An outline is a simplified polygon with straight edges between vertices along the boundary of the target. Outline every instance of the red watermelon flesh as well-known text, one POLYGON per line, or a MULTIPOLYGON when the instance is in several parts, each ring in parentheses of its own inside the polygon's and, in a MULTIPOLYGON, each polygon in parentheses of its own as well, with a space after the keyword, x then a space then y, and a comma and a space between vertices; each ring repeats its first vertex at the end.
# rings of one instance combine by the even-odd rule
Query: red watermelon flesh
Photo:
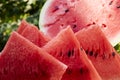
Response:
POLYGON ((46 36, 40 31, 38 29, 36 26, 28 26, 30 27, 26 27, 21 34, 23 36, 35 44, 40 47, 44 46, 50 39, 46 36))
POLYGON ((86 54, 87 54, 89 58, 92 62, 98 72, 102 78, 104 80, 120 80, 120 64, 119 59, 120 61, 120 56, 118 54, 112 46, 107 39, 104 34, 99 27, 96 26, 98 25, 93 25, 95 26, 90 26, 90 27, 79 31, 79 32, 76 33, 76 36, 80 44, 86 52, 86 54))
POLYGON ((87 27, 92 24, 98 24, 112 45, 116 45, 119 41, 120 43, 120 9, 119 11, 120 1, 118 0, 47 0, 41 12, 40 17, 40 22, 39 22, 42 27, 41 26, 42 31, 43 31, 48 35, 52 37, 56 36, 57 34, 61 29, 62 28, 66 27, 66 25, 71 25, 72 28, 74 32, 76 32, 85 27, 87 27))
POLYGON ((17 30, 17 32, 21 34, 26 27, 28 27, 29 23, 25 20, 22 20, 17 30))
POLYGON ((61 78, 63 74, 66 70, 67 66, 62 63, 56 59, 52 56, 47 53, 43 50, 35 45, 31 42, 27 40, 27 39, 15 32, 13 32, 6 45, 4 49, 1 54, 0 59, 0 80, 61 80, 61 78))
POLYGON ((55 57, 59 60, 66 64, 68 67, 67 71, 66 72, 61 80, 101 80, 100 76, 99 75, 95 69, 91 62, 88 58, 86 54, 83 49, 79 46, 79 43, 76 38, 71 28, 69 27, 67 27, 67 28, 63 30, 54 38, 50 41, 44 46, 43 45, 43 49, 47 51, 49 53, 55 57))

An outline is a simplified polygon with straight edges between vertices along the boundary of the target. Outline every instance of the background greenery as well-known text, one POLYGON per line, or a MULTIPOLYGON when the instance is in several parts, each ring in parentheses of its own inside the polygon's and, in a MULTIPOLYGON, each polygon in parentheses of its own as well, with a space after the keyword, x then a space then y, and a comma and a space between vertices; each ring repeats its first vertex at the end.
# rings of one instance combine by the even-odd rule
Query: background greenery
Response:
POLYGON ((37 26, 38 26, 39 16, 40 11, 43 5, 46 0, 0 0, 0 51, 1 51, 6 43, 7 39, 8 40, 10 33, 14 30, 16 30, 21 20, 24 19, 33 24, 37 26))
MULTIPOLYGON (((14 30, 16 30, 21 20, 24 19, 33 24, 37 26, 38 26, 39 16, 40 11, 43 5, 46 0, 0 0, 0 51, 2 50, 7 41, 9 37, 11 32, 14 30)), ((117 51, 118 52, 120 53, 120 43, 116 45, 115 48, 117 51)))

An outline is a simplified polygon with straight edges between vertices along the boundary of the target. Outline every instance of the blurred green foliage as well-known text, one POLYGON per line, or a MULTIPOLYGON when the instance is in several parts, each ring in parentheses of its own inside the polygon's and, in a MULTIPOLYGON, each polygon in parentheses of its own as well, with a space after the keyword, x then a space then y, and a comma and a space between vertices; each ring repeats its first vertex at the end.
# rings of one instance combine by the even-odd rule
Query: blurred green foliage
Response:
POLYGON ((114 47, 119 54, 120 54, 120 43, 119 43, 114 47))
POLYGON ((4 47, 4 46, 6 43, 10 35, 10 33, 14 30, 16 30, 21 20, 24 19, 33 24, 37 26, 38 26, 39 16, 40 11, 43 5, 46 0, 0 0, 0 52, 4 47))

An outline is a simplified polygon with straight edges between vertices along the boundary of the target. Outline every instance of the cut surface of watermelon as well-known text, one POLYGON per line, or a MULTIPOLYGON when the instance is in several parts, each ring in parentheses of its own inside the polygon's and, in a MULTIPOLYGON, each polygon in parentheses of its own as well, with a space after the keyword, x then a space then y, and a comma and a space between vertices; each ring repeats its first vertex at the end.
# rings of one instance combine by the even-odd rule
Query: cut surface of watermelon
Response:
POLYGON ((56 36, 59 31, 63 28, 69 25, 70 25, 74 32, 76 32, 85 27, 87 27, 92 24, 98 24, 104 33, 107 38, 113 46, 120 42, 120 12, 119 7, 120 1, 118 0, 84 0, 47 0, 40 14, 40 19, 39 23, 41 27, 41 30, 48 35, 52 37, 56 36))
POLYGON ((68 67, 66 72, 63 76, 61 80, 101 80, 100 76, 99 75, 95 69, 91 62, 88 58, 86 54, 79 44, 79 43, 72 30, 70 27, 67 27, 67 28, 63 30, 54 38, 50 41, 44 46, 43 47, 44 51, 45 50, 52 55, 62 62, 66 64, 68 67))
POLYGON ((31 42, 22 36, 17 33, 18 32, 13 32, 10 37, 5 47, 0 56, 0 80, 61 80, 63 74, 66 70, 67 66, 56 59, 40 48, 35 45, 31 42))
POLYGON ((100 75, 102 78, 102 80, 120 80, 120 64, 119 59, 120 61, 120 56, 118 54, 114 49, 107 39, 104 34, 99 27, 96 26, 98 25, 93 25, 95 26, 91 26, 85 29, 81 30, 80 31, 76 33, 76 36, 80 44, 86 52, 86 53, 88 56, 90 60, 91 60, 97 71, 100 75))
POLYGON ((28 27, 29 23, 25 20, 22 20, 17 30, 17 32, 21 34, 26 27, 28 27))
POLYGON ((40 31, 39 31, 37 27, 33 26, 28 26, 30 27, 26 27, 21 34, 23 36, 35 44, 40 47, 44 46, 50 39, 46 36, 40 31))

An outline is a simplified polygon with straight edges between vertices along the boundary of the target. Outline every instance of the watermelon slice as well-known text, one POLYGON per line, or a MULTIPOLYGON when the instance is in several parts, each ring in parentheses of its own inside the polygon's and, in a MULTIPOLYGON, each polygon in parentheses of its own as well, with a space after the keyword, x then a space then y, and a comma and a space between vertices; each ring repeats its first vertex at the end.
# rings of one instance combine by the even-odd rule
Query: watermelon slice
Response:
POLYGON ((27 40, 27 39, 15 32, 13 32, 6 45, 4 49, 1 54, 0 59, 0 80, 61 80, 63 74, 66 70, 67 66, 62 63, 56 59, 40 48, 35 45, 31 42, 27 40))
POLYGON ((17 32, 21 34, 26 27, 28 27, 29 23, 25 20, 22 20, 17 30, 17 32))
POLYGON ((43 49, 47 51, 49 53, 55 57, 59 60, 66 64, 68 67, 68 68, 65 74, 64 74, 62 79, 60 80, 101 80, 100 76, 99 75, 95 69, 91 62, 88 58, 86 54, 83 49, 79 46, 79 41, 78 43, 77 39, 74 34, 71 28, 69 27, 63 30, 54 38, 50 41, 44 46, 43 45, 43 49))
POLYGON ((74 32, 76 32, 83 28, 93 24, 98 24, 104 33, 105 35, 112 45, 116 45, 119 41, 120 43, 120 9, 119 11, 120 5, 120 0, 47 0, 41 12, 40 17, 40 23, 39 21, 42 31, 43 31, 48 35, 52 37, 56 36, 57 34, 61 29, 62 28, 66 27, 67 25, 71 25, 72 28, 74 32))
POLYGON ((39 31, 37 27, 33 26, 28 26, 30 27, 26 27, 21 34, 23 36, 35 44, 40 47, 44 46, 50 39, 44 35, 41 31, 39 31))
POLYGON ((89 58, 92 62, 98 72, 102 78, 104 80, 120 80, 120 57, 113 47, 112 46, 107 39, 104 34, 99 27, 96 26, 98 25, 93 25, 95 26, 90 26, 90 27, 79 31, 79 32, 76 33, 76 36, 80 44, 86 52, 86 54, 87 54, 89 58))

